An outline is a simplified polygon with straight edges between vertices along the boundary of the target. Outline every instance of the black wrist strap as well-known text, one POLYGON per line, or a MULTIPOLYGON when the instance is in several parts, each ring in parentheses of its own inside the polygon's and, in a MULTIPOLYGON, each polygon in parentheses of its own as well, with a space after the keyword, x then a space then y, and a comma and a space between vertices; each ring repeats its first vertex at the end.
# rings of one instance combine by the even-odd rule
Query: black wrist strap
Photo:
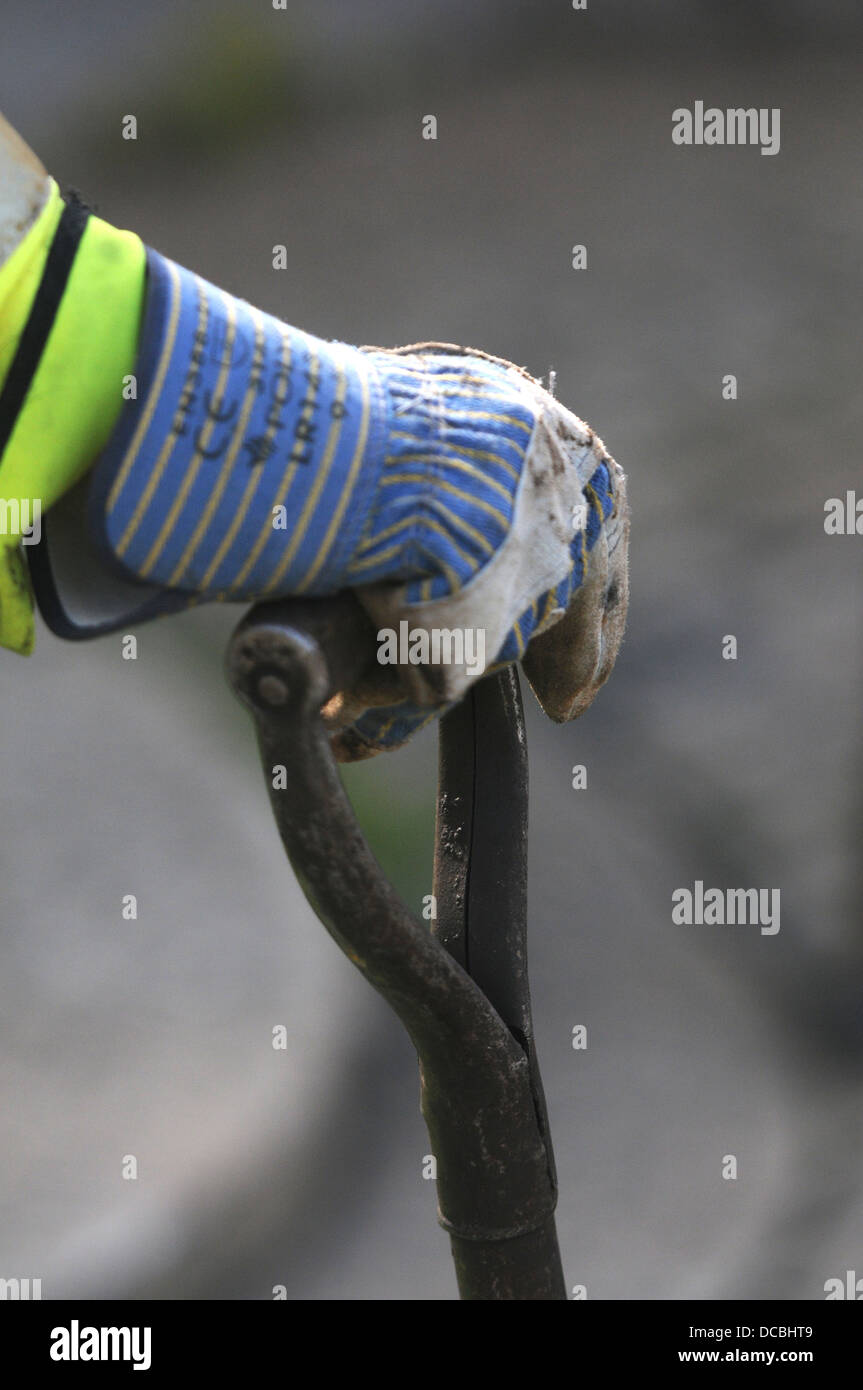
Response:
POLYGON ((0 395, 0 459, 6 447, 40 361, 58 311, 90 212, 72 191, 67 197, 65 206, 50 246, 42 278, 0 395))

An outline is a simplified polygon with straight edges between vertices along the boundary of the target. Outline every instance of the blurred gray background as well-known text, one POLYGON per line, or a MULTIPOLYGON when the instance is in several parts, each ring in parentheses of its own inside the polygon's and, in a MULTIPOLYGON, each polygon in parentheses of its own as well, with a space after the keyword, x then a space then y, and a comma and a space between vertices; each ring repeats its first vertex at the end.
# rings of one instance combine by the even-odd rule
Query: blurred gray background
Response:
MULTIPOLYGON (((165 0, 6 0, 0 61, 0 105, 56 177, 163 252, 312 333, 358 342, 463 341, 557 376, 557 394, 597 429, 628 474, 632 507, 632 599, 627 642, 610 683, 581 722, 548 726, 527 694, 531 760, 531 945, 535 1019, 560 1177, 559 1227, 567 1278, 594 1298, 824 1298, 824 1280, 863 1270, 863 931, 861 927, 861 538, 824 535, 823 502, 863 483, 860 466, 861 12, 854 3, 591 0, 584 14, 564 0, 351 0, 269 5, 165 0), (670 112, 700 99, 707 105, 781 107, 781 152, 674 146, 670 112), (698 878, 709 886, 780 888, 782 930, 673 925, 670 894, 698 878), (124 114, 138 116, 138 142, 119 138, 124 114), (271 270, 275 242, 288 245, 289 270, 271 270), (571 270, 572 244, 588 246, 588 270, 571 270), (738 636, 739 660, 721 660, 723 635, 738 636), (588 766, 588 790, 571 790, 573 764, 588 766), (738 376, 739 399, 722 401, 724 374, 738 376), (437 142, 420 138, 427 113, 438 116, 437 142), (574 1025, 587 1025, 587 1051, 571 1049, 574 1025), (738 1180, 722 1180, 727 1154, 737 1156, 738 1180)), ((140 628, 138 662, 121 661, 118 638, 76 648, 42 631, 30 661, 3 652, 0 988, 0 1277, 41 1277, 44 1296, 270 1298, 277 1284, 293 1299, 453 1299, 448 1240, 437 1227, 413 1052, 398 1025, 313 919, 280 853, 249 724, 221 677, 222 648, 241 611, 221 608, 140 628), (138 894, 138 921, 122 920, 125 893, 138 894), (138 1159, 138 1181, 121 1178, 126 1154, 138 1159), (275 1024, 288 1028, 286 1051, 270 1046, 275 1024)), ((350 790, 379 857, 414 907, 430 889, 436 736, 429 731, 412 748, 351 771, 350 790)))

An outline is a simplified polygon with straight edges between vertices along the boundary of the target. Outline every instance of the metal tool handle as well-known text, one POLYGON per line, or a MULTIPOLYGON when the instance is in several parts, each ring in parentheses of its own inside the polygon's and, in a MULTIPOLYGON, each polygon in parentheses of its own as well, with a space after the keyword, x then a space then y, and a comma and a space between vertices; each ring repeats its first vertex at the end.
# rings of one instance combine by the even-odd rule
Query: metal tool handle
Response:
MULTIPOLYGON (((274 815, 286 852, 310 904, 337 943, 401 1018, 419 1054, 423 1110, 436 1160, 440 1222, 450 1234, 462 1299, 563 1299, 565 1292, 553 1216, 556 1199, 554 1167, 532 1042, 524 947, 526 764, 523 757, 508 792, 513 801, 496 848, 488 839, 477 857, 477 828, 486 823, 490 806, 470 794, 451 764, 476 736, 476 715, 453 711, 443 720, 436 879, 440 905, 435 937, 412 915, 389 884, 361 832, 340 779, 319 714, 322 705, 338 690, 350 686, 374 657, 374 636, 358 603, 348 594, 325 600, 292 600, 256 606, 237 628, 226 656, 229 680, 254 717, 274 815), (276 766, 287 768, 284 789, 273 787, 276 766), (493 866, 497 855, 501 874, 495 887, 493 866), (499 997, 494 1003, 480 985, 499 997)), ((524 748, 524 731, 512 672, 486 678, 471 697, 491 720, 524 748)), ((471 756, 475 784, 487 765, 471 756)))

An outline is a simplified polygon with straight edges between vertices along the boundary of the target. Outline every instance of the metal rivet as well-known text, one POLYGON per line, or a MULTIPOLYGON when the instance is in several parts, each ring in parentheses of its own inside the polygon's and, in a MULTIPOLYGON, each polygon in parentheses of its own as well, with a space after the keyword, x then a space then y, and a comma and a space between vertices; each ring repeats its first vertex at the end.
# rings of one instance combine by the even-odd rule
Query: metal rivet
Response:
POLYGON ((258 682, 257 691, 261 700, 272 707, 285 704, 288 699, 288 690, 286 684, 276 675, 264 675, 258 682))

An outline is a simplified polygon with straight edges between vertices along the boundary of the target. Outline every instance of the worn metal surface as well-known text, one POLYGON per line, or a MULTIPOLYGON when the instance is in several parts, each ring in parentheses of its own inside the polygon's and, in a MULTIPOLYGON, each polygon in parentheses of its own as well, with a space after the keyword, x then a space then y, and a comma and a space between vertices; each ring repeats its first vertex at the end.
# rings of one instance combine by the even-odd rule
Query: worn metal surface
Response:
POLYGON ((422 1083, 422 1108, 437 1161, 440 1220, 450 1234, 462 1299, 561 1299, 565 1294, 553 1219, 557 1191, 532 1043, 524 945, 526 762, 518 690, 510 673, 487 678, 467 709, 447 716, 442 738, 440 841, 437 871, 441 900, 436 939, 410 913, 388 883, 365 841, 340 780, 318 712, 325 701, 360 674, 371 652, 368 629, 354 600, 346 596, 331 600, 295 600, 255 607, 236 631, 226 665, 232 686, 254 715, 273 811, 289 859, 309 901, 336 942, 397 1013, 418 1051, 422 1083), (504 781, 481 787, 477 760, 504 781))
MULTIPOLYGON (((549 1188, 556 1194, 556 1177, 544 1095, 534 1045, 527 963, 527 849, 528 766, 524 719, 517 671, 509 668, 477 683, 463 701, 441 719, 435 859, 435 894, 437 914, 432 931, 482 990, 528 1058, 532 1100, 547 1159, 549 1188)), ((562 1274, 553 1217, 545 1227, 524 1240, 533 1240, 531 1252, 519 1245, 489 1247, 481 1256, 453 1232, 453 1252, 460 1278, 471 1279, 475 1262, 486 1261, 481 1278, 504 1278, 505 1261, 533 1267, 547 1292, 533 1296, 563 1297, 562 1274)), ((474 1192, 474 1201, 481 1207, 482 1193, 474 1192)))

